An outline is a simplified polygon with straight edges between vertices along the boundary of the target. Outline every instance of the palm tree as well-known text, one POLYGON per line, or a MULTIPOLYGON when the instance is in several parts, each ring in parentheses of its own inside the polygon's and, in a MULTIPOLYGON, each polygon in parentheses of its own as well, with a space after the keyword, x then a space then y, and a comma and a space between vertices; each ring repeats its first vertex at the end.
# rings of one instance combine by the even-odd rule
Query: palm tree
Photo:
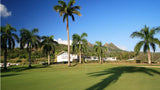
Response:
POLYGON ((102 64, 102 62, 101 58, 104 51, 105 50, 106 52, 107 48, 101 45, 103 44, 99 41, 96 41, 96 43, 93 48, 96 52, 98 56, 100 59, 100 64, 102 64))
POLYGON ((42 36, 42 41, 43 39, 42 44, 42 49, 43 53, 47 54, 48 56, 48 65, 50 65, 50 54, 55 52, 55 46, 53 46, 59 44, 55 41, 54 40, 53 38, 55 37, 52 35, 50 37, 48 36, 42 36))
POLYGON ((31 67, 31 53, 33 48, 37 48, 36 49, 39 47, 40 43, 40 35, 39 37, 36 33, 40 32, 39 31, 38 29, 34 29, 30 31, 26 29, 21 29, 20 32, 20 37, 21 35, 20 42, 20 46, 23 50, 24 47, 26 47, 29 54, 29 67, 31 67))
POLYGON ((16 29, 9 24, 8 23, 5 27, 1 27, 1 48, 4 49, 4 69, 7 69, 7 48, 11 49, 15 47, 15 39, 19 44, 19 39, 17 35, 14 33, 11 32, 16 32, 16 29))
POLYGON ((61 5, 56 5, 52 8, 57 12, 59 12, 60 16, 63 16, 63 23, 66 19, 67 24, 66 22, 67 26, 66 30, 67 29, 68 43, 68 66, 70 66, 70 43, 69 34, 69 30, 68 17, 71 16, 73 21, 75 20, 74 17, 73 13, 74 14, 75 14, 79 16, 81 16, 80 12, 76 10, 81 9, 81 7, 79 6, 72 6, 75 4, 75 0, 70 0, 68 4, 69 5, 65 4, 67 3, 61 0, 60 0, 57 2, 61 5))
POLYGON ((156 28, 148 29, 150 28, 145 25, 146 26, 142 29, 140 30, 142 31, 138 32, 137 31, 132 33, 131 36, 133 38, 137 37, 142 39, 143 40, 136 44, 136 45, 134 49, 134 50, 136 54, 136 56, 139 52, 142 46, 143 46, 143 52, 145 52, 145 54, 148 50, 148 64, 151 64, 151 57, 150 52, 150 48, 151 46, 153 50, 155 53, 156 47, 155 43, 156 45, 157 43, 160 47, 160 41, 156 38, 154 38, 154 35, 158 32, 160 31, 160 27, 156 28))
POLYGON ((77 34, 72 35, 73 43, 72 42, 73 47, 73 51, 74 53, 77 48, 79 51, 79 63, 81 63, 81 56, 82 48, 84 52, 85 51, 87 47, 86 47, 88 44, 86 39, 84 38, 88 36, 87 33, 82 33, 81 36, 77 34))

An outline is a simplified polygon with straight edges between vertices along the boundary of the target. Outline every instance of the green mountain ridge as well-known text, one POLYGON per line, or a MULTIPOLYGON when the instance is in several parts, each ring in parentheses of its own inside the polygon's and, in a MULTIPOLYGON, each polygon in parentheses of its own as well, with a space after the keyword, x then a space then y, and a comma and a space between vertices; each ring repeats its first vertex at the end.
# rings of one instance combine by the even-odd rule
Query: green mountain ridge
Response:
MULTIPOLYGON (((108 48, 108 51, 125 51, 119 48, 111 42, 112 43, 107 44, 109 43, 105 43, 103 46, 108 48)), ((92 44, 88 42, 88 46, 91 48, 93 48, 94 44, 92 44)))
POLYGON ((124 51, 122 50, 112 43, 108 44, 109 43, 105 43, 104 46, 108 48, 109 51, 124 51))

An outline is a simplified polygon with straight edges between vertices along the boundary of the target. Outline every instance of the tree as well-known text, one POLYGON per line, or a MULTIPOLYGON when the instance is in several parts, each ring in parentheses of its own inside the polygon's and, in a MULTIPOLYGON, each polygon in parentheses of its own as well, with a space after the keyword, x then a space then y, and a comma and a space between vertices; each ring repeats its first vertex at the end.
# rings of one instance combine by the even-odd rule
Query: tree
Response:
POLYGON ((1 27, 1 48, 4 49, 4 69, 7 69, 7 48, 11 49, 15 47, 15 39, 19 44, 19 39, 17 35, 14 33, 11 32, 16 32, 16 29, 9 24, 8 23, 5 27, 1 27))
POLYGON ((96 43, 93 48, 96 52, 98 56, 100 59, 100 64, 102 64, 102 62, 101 58, 104 51, 105 50, 106 52, 107 48, 101 45, 103 44, 99 41, 96 41, 96 43))
POLYGON ((20 38, 21 36, 20 41, 20 46, 22 50, 24 47, 28 49, 27 50, 29 54, 29 67, 31 67, 31 53, 33 48, 37 48, 36 49, 39 47, 40 43, 40 38, 41 40, 40 35, 39 37, 36 33, 40 32, 39 31, 39 30, 35 28, 36 29, 34 29, 30 31, 26 29, 21 29, 20 32, 20 38))
POLYGON ((75 4, 75 0, 70 0, 68 4, 69 5, 65 4, 67 3, 61 0, 60 0, 57 2, 61 5, 56 5, 52 8, 57 12, 59 12, 60 16, 63 16, 63 23, 66 19, 67 28, 65 29, 67 29, 68 43, 68 66, 70 66, 70 45, 69 32, 69 28, 68 17, 71 16, 73 21, 75 20, 74 17, 73 13, 74 14, 75 14, 79 16, 81 16, 80 12, 76 10, 81 9, 81 7, 79 6, 72 6, 75 4))
POLYGON ((86 39, 84 38, 88 36, 87 33, 82 33, 81 36, 77 34, 72 35, 73 43, 72 42, 73 48, 73 53, 74 51, 75 53, 76 49, 79 49, 76 51, 80 51, 79 52, 79 63, 81 63, 81 54, 82 50, 85 51, 86 51, 87 46, 88 44, 86 39))
POLYGON ((53 46, 59 44, 55 41, 54 40, 53 38, 55 37, 52 35, 50 37, 48 36, 42 36, 42 41, 43 39, 42 44, 42 48, 43 54, 44 52, 47 56, 48 54, 48 66, 50 63, 50 54, 55 53, 55 46, 53 46))
POLYGON ((154 38, 154 35, 158 32, 160 31, 160 27, 156 28, 148 29, 150 28, 145 25, 146 26, 142 29, 140 30, 142 31, 138 32, 137 31, 132 33, 131 36, 133 38, 137 37, 142 39, 143 40, 136 44, 136 45, 134 49, 134 50, 136 54, 137 55, 140 51, 140 50, 143 45, 143 52, 145 52, 145 54, 148 50, 148 64, 151 64, 151 60, 150 47, 152 47, 152 48, 155 53, 156 47, 155 43, 156 45, 157 43, 160 47, 160 40, 159 42, 158 38, 154 38))

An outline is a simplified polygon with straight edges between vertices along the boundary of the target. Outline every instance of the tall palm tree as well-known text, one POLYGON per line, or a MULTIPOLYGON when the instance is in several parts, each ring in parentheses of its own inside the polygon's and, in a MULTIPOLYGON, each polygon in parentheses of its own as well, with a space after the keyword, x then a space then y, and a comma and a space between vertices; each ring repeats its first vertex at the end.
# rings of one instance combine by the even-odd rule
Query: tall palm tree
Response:
POLYGON ((96 41, 96 43, 93 48, 96 52, 98 56, 100 59, 100 64, 102 64, 102 59, 101 58, 104 51, 107 51, 107 48, 101 45, 103 44, 99 41, 96 41))
POLYGON ((5 27, 1 27, 1 48, 4 49, 4 69, 7 69, 7 48, 11 49, 15 47, 15 39, 18 43, 19 41, 19 40, 18 36, 14 33, 11 32, 16 32, 16 29, 9 24, 8 23, 5 27))
POLYGON ((138 32, 137 31, 132 33, 131 36, 133 38, 137 37, 142 39, 143 40, 136 44, 136 45, 134 49, 135 53, 138 54, 142 46, 143 46, 143 51, 146 53, 148 50, 148 64, 151 64, 151 59, 150 50, 150 46, 152 48, 155 53, 156 47, 155 43, 156 45, 157 43, 160 47, 160 40, 159 42, 158 38, 154 38, 154 35, 158 32, 160 31, 160 27, 156 28, 148 29, 150 28, 145 25, 146 26, 142 29, 140 30, 142 31, 138 32))
POLYGON ((79 6, 72 6, 75 4, 75 0, 70 0, 67 6, 66 2, 62 1, 64 0, 60 0, 57 2, 61 5, 56 5, 52 8, 57 12, 59 12, 60 16, 63 16, 63 23, 66 19, 66 25, 67 23, 66 27, 67 25, 66 29, 67 29, 68 43, 68 66, 70 66, 70 46, 69 31, 69 23, 68 22, 69 16, 71 16, 73 21, 75 20, 74 17, 73 13, 74 14, 75 14, 79 16, 81 16, 80 12, 76 10, 81 9, 81 7, 79 6))
POLYGON ((21 35, 20 42, 20 46, 23 50, 24 47, 26 47, 29 54, 29 67, 31 67, 31 53, 33 48, 37 48, 36 49, 39 47, 40 43, 40 35, 39 37, 36 33, 40 32, 39 31, 38 29, 34 29, 30 31, 26 29, 21 29, 20 32, 20 37, 21 35))
POLYGON ((50 65, 50 54, 55 52, 55 46, 53 46, 59 44, 55 41, 54 40, 53 38, 55 37, 52 35, 50 37, 48 36, 42 36, 42 41, 43 39, 42 44, 42 49, 43 53, 47 54, 48 56, 48 65, 50 65))
POLYGON ((82 49, 85 50, 86 50, 88 44, 86 39, 84 38, 88 36, 87 33, 82 33, 81 36, 77 34, 72 35, 73 44, 72 42, 73 47, 73 51, 74 53, 77 48, 79 51, 79 63, 81 63, 81 55, 82 49))

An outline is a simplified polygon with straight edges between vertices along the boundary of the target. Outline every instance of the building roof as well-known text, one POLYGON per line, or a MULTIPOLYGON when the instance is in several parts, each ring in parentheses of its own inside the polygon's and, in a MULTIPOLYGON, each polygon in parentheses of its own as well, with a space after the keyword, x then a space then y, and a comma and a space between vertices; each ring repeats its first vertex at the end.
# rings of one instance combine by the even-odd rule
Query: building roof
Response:
POLYGON ((66 52, 67 51, 63 51, 59 52, 56 56, 58 56, 66 52))
MULTIPOLYGON (((68 53, 66 51, 62 51, 60 52, 55 56, 58 56, 64 53, 68 53)), ((70 55, 77 55, 75 54, 71 54, 70 52, 70 55)))

